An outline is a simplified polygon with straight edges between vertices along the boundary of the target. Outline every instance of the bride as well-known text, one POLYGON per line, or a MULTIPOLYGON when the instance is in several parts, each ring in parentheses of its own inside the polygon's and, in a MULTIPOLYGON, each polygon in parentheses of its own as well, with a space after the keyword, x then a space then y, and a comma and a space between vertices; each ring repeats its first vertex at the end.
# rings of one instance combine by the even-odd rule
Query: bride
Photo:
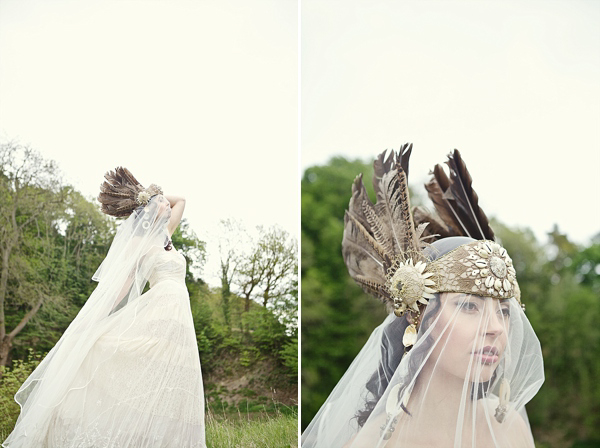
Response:
POLYGON ((426 186, 441 220, 417 206, 411 213, 407 186, 408 160, 413 146, 405 145, 398 154, 381 154, 375 162, 374 185, 378 203, 374 206, 368 197, 360 176, 355 180, 345 222, 342 252, 350 274, 364 290, 387 304, 390 314, 374 332, 302 436, 302 447, 345 448, 382 447, 497 447, 534 448, 534 443, 524 406, 537 393, 544 379, 540 344, 523 311, 515 270, 508 252, 494 240, 494 234, 471 186, 471 178, 457 150, 449 156, 450 177, 437 165, 433 171, 434 177, 426 186))
POLYGON ((126 218, 120 225, 107 256, 93 277, 98 286, 58 342, 22 385, 15 397, 22 410, 13 431, 1 445, 5 448, 89 448, 154 447, 193 448, 205 447, 204 410, 203 390, 198 350, 185 279, 185 258, 172 245, 170 238, 180 222, 185 206, 184 198, 163 195, 161 189, 153 184, 145 190, 126 168, 119 168, 106 174, 99 198, 103 212, 113 216, 126 218), (145 292, 147 282, 151 288, 145 292))

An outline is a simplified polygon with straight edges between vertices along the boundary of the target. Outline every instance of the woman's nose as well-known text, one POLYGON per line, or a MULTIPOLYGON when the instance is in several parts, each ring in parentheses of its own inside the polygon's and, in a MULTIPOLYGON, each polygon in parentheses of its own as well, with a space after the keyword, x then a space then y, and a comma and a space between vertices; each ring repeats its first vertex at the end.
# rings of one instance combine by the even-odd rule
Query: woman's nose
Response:
POLYGON ((493 334, 497 336, 501 334, 505 331, 507 323, 507 318, 502 312, 497 304, 493 304, 492 306, 487 307, 487 313, 485 313, 484 323, 484 327, 486 334, 493 334))

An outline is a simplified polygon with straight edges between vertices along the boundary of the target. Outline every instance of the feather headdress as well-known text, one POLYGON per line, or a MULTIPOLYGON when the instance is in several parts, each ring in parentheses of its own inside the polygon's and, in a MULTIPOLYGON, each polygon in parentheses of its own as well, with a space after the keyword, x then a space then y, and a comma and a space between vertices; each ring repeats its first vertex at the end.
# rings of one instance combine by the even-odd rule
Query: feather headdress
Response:
POLYGON ((152 184, 146 189, 142 186, 128 169, 124 167, 118 167, 113 171, 108 171, 105 175, 105 180, 101 185, 98 200, 101 204, 101 210, 107 214, 118 218, 127 217, 139 206, 147 204, 152 197, 158 194, 162 194, 162 190, 159 186, 152 184))
POLYGON ((368 293, 380 299, 399 316, 408 311, 418 316, 422 308, 436 292, 460 292, 498 298, 520 297, 512 261, 504 249, 494 241, 494 233, 483 210, 479 206, 478 196, 472 187, 472 179, 457 149, 449 155, 447 163, 450 169, 449 178, 439 164, 434 167, 432 179, 425 185, 440 218, 417 206, 411 213, 407 182, 409 157, 412 151, 412 144, 404 144, 397 153, 380 154, 375 161, 373 183, 377 200, 374 205, 368 197, 360 174, 352 185, 352 196, 346 213, 342 250, 345 262, 352 278, 368 293), (468 236, 477 240, 459 247, 432 262, 426 256, 423 250, 432 241, 449 236, 468 236))
POLYGON ((421 207, 416 207, 413 212, 416 223, 429 222, 428 235, 438 234, 435 239, 451 236, 466 236, 480 240, 494 240, 495 236, 485 213, 479 206, 479 197, 472 187, 472 178, 458 150, 456 149, 448 155, 447 164, 449 168, 450 178, 446 175, 441 165, 437 164, 430 173, 434 177, 424 185, 441 220, 421 207))

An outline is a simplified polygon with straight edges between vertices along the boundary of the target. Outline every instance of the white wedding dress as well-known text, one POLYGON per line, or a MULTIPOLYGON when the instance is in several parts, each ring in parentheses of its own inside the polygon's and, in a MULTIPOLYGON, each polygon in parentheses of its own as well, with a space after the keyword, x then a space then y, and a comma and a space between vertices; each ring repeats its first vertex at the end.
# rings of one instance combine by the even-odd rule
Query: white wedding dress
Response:
POLYGON ((66 393, 59 399, 43 425, 25 428, 27 434, 10 441, 7 447, 80 448, 205 448, 204 408, 203 389, 199 356, 188 292, 185 283, 186 262, 182 254, 173 249, 157 251, 145 261, 152 264, 149 276, 150 289, 135 300, 100 321, 94 335, 95 341, 75 373, 66 393))

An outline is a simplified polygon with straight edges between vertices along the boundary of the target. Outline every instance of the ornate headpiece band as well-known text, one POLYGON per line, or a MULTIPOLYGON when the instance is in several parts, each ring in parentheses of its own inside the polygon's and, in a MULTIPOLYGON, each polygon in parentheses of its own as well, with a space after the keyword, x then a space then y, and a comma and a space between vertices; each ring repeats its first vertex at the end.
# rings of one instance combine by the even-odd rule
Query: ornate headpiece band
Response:
POLYGON ((118 167, 113 171, 108 171, 104 176, 106 180, 101 184, 98 199, 101 204, 101 210, 106 214, 117 217, 127 217, 138 207, 147 204, 153 196, 163 194, 162 188, 155 184, 151 184, 148 188, 144 188, 126 167, 118 167))
POLYGON ((144 190, 139 192, 137 196, 136 201, 139 205, 145 205, 149 202, 152 197, 156 195, 163 194, 162 188, 155 184, 151 184, 149 187, 144 190))
POLYGON ((384 152, 375 160, 373 181, 377 202, 373 205, 368 197, 360 174, 354 181, 349 208, 346 213, 342 251, 349 273, 366 292, 382 300, 398 317, 409 311, 414 315, 413 322, 407 329, 403 341, 405 346, 412 346, 416 340, 418 318, 423 308, 437 292, 456 292, 500 299, 516 298, 520 304, 520 291, 511 259, 504 248, 494 241, 494 234, 483 211, 478 205, 478 197, 471 185, 472 179, 458 151, 449 154, 447 163, 450 169, 450 179, 439 164, 434 167, 432 180, 425 185, 440 218, 417 206, 411 213, 407 182, 408 162, 413 146, 405 143, 397 155, 393 152, 386 158, 384 152), (430 241, 451 236, 467 236, 478 240, 460 246, 432 262, 423 250, 431 246, 430 241))

